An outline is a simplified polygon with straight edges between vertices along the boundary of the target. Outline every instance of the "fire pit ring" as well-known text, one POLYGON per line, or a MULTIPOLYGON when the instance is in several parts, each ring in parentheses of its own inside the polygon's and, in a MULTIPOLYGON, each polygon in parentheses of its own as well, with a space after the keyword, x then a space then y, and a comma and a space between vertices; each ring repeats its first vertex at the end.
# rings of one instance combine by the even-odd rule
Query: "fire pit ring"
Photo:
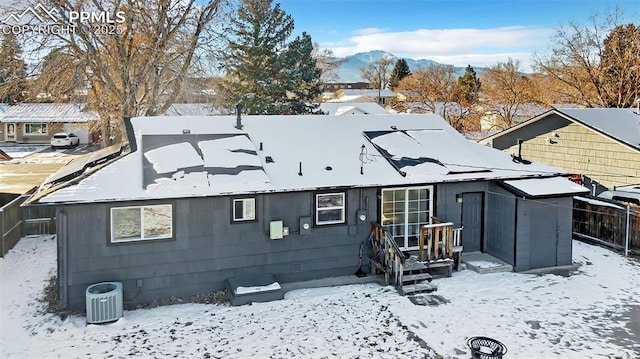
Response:
POLYGON ((472 337, 467 340, 467 346, 471 349, 472 359, 502 359, 504 354, 507 352, 507 347, 501 342, 491 338, 479 336, 477 337, 472 337))

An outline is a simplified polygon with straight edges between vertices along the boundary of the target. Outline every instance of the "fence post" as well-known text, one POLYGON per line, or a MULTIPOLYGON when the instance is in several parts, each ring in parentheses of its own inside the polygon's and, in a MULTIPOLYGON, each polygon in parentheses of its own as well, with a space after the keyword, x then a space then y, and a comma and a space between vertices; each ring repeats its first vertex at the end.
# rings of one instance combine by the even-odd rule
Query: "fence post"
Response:
POLYGON ((630 207, 628 204, 626 207, 626 221, 625 242, 625 256, 629 257, 628 256, 629 249, 630 235, 630 207))

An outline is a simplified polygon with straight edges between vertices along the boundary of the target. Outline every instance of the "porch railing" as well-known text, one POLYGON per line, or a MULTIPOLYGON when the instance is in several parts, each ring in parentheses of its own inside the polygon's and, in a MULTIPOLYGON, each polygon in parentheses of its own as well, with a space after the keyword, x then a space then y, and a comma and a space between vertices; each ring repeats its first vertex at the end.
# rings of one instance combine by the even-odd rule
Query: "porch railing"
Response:
POLYGON ((375 273, 378 269, 385 273, 385 283, 389 284, 391 280, 396 287, 402 286, 405 257, 396 242, 391 236, 388 231, 378 224, 373 224, 371 236, 372 251, 371 266, 375 273))
POLYGON ((458 259, 462 251, 461 234, 463 227, 455 228, 453 222, 442 222, 433 220, 437 223, 422 226, 420 230, 419 241, 419 259, 421 262, 445 259, 454 259, 454 256, 457 252, 458 259))

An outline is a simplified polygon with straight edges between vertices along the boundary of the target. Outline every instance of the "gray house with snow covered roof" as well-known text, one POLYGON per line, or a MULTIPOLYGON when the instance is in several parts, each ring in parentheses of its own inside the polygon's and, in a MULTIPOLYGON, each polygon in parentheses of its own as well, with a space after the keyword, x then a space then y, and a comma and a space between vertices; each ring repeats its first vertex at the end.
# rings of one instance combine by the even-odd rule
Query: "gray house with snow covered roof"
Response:
POLYGON ((134 118, 130 122, 131 152, 66 182, 45 184, 33 203, 57 206, 58 236, 58 274, 61 308, 81 308, 88 284, 115 280, 124 283, 125 301, 144 301, 224 289, 226 279, 271 273, 280 283, 351 274, 359 267, 360 244, 367 243, 373 222, 383 226, 403 252, 417 248, 420 228, 437 218, 463 226, 462 240, 465 252, 484 251, 513 265, 516 271, 571 264, 571 197, 586 190, 562 177, 563 171, 549 166, 520 160, 505 153, 465 139, 437 115, 356 115, 345 118, 338 116, 244 116, 239 122, 235 116, 134 118))

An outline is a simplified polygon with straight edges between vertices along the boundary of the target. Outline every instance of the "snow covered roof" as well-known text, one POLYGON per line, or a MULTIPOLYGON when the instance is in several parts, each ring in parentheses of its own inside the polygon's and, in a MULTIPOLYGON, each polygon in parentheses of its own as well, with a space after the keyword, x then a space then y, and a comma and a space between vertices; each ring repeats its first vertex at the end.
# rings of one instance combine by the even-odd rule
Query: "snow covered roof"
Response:
POLYGON ((390 114, 385 109, 376 103, 372 102, 352 102, 347 105, 339 102, 325 102, 320 104, 319 109, 325 113, 329 115, 345 115, 352 114, 350 115, 375 114, 390 114))
POLYGON ((514 162, 509 154, 467 140, 437 115, 356 115, 346 118, 339 116, 243 116, 241 129, 236 128, 236 116, 196 117, 138 117, 131 120, 138 149, 110 164, 78 182, 44 196, 39 202, 50 203, 111 201, 292 191, 342 187, 369 187, 550 176, 565 173, 557 168, 538 163, 526 164, 514 162))
POLYGON ((375 89, 341 89, 337 91, 347 96, 363 96, 376 98, 380 96, 381 97, 396 97, 397 95, 396 93, 390 90, 386 89, 381 90, 375 89))
POLYGON ((164 114, 166 116, 208 116, 219 115, 223 112, 212 104, 204 103, 173 103, 167 110, 164 114))
POLYGON ((29 123, 74 122, 86 122, 99 120, 99 115, 93 111, 83 111, 84 104, 60 103, 21 103, 12 105, 6 104, 0 104, 0 122, 29 123))
POLYGON ((589 192, 588 189, 569 180, 563 177, 551 177, 553 178, 531 179, 526 179, 510 180, 502 182, 510 189, 519 194, 529 197, 551 197, 565 195, 572 195, 585 194, 589 192))
POLYGON ((587 197, 575 196, 574 199, 583 202, 594 205, 603 206, 622 210, 624 207, 608 202, 587 197))

